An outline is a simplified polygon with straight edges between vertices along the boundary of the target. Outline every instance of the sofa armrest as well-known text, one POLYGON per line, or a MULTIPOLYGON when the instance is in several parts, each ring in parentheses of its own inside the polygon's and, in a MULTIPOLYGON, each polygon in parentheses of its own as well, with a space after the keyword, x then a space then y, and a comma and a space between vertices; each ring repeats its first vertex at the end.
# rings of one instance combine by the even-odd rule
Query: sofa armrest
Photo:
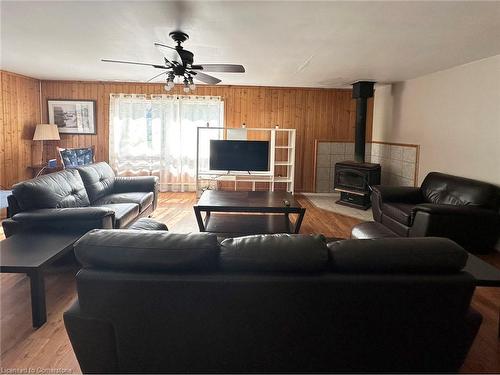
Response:
POLYGON ((376 185, 372 187, 374 193, 380 198, 382 202, 398 202, 411 203, 418 204, 423 202, 423 197, 421 191, 419 187, 393 186, 376 185))
POLYGON ((55 221, 78 220, 89 220, 100 219, 114 215, 114 211, 110 209, 102 207, 81 207, 77 208, 65 208, 43 209, 22 212, 13 216, 12 219, 19 222, 38 222, 55 221))
POLYGON ((139 176, 135 177, 116 177, 114 181, 114 193, 140 192, 155 192, 157 188, 159 179, 155 176, 139 176))
POLYGON ((382 222, 382 204, 389 202, 401 202, 414 204, 423 203, 423 197, 420 188, 416 187, 392 186, 380 185, 372 186, 372 194, 371 198, 372 204, 372 209, 374 220, 378 222, 382 222))
POLYGON ((8 204, 7 213, 7 217, 11 217, 17 213, 22 211, 16 198, 12 194, 7 197, 8 204))
POLYGON ((134 177, 116 177, 114 181, 114 193, 141 192, 153 192, 154 196, 153 201, 153 209, 156 209, 157 205, 159 189, 159 181, 158 177, 154 176, 138 176, 134 177))
POLYGON ((64 324, 74 352, 78 360, 81 370, 85 373, 119 373, 115 333, 112 324, 108 321, 84 314, 81 309, 77 299, 70 308, 63 313, 64 324))
POLYGON ((3 232, 6 238, 7 238, 17 233, 19 233, 18 232, 20 228, 20 224, 9 218, 2 220, 2 224, 3 232))
POLYGON ((453 215, 454 217, 459 216, 464 216, 481 218, 486 217, 493 217, 498 216, 497 212, 493 210, 473 206, 461 205, 436 204, 428 203, 423 203, 415 206, 412 210, 414 215, 418 212, 425 212, 430 214, 439 215, 453 215))
POLYGON ((467 206, 459 206, 435 204, 419 204, 414 207, 412 213, 413 219, 413 223, 409 231, 409 236, 414 237, 433 236, 450 238, 472 252, 480 252, 492 250, 500 236, 500 215, 495 211, 482 208, 467 206))
POLYGON ((80 207, 78 208, 65 208, 43 209, 22 212, 17 214, 12 217, 12 221, 16 223, 16 232, 20 231, 36 229, 48 230, 52 229, 61 230, 72 230, 84 232, 93 229, 109 229, 113 228, 114 216, 114 211, 110 209, 102 207, 80 207))

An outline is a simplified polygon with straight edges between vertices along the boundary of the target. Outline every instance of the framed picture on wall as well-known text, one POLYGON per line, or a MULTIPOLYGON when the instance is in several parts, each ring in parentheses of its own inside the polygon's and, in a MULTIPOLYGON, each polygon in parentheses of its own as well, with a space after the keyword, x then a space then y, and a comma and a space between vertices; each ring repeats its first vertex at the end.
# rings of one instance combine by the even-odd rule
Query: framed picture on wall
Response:
POLYGON ((95 111, 96 109, 95 100, 52 100, 48 99, 48 118, 50 124, 56 124, 60 134, 96 134, 95 111))

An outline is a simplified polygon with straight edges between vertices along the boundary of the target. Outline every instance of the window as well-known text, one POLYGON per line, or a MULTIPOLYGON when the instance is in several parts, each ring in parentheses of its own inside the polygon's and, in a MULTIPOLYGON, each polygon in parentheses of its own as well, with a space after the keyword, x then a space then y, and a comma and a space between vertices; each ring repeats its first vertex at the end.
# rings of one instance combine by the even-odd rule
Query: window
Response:
POLYGON ((110 150, 109 159, 111 165, 119 175, 157 175, 160 179, 160 191, 194 191, 196 183, 196 151, 197 127, 206 127, 208 122, 210 127, 223 127, 223 100, 217 97, 183 96, 160 95, 148 97, 144 95, 111 94, 110 99, 110 150))

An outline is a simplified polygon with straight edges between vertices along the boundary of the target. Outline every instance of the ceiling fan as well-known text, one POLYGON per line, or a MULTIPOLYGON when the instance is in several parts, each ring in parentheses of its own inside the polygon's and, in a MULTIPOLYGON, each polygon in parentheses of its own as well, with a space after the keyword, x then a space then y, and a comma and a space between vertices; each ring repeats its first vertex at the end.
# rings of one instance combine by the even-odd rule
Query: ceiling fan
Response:
POLYGON ((164 56, 164 65, 152 64, 148 63, 103 59, 101 61, 105 62, 131 64, 151 66, 155 68, 164 70, 160 74, 156 75, 147 81, 148 83, 164 74, 167 75, 165 90, 170 91, 175 85, 174 81, 176 77, 180 77, 184 85, 183 91, 187 93, 195 89, 195 85, 193 79, 209 84, 218 84, 222 80, 202 72, 224 72, 241 73, 245 72, 245 68, 241 65, 225 64, 193 64, 194 60, 194 53, 184 49, 181 44, 190 38, 186 33, 179 31, 173 31, 168 35, 178 44, 174 47, 159 43, 153 43, 164 56))

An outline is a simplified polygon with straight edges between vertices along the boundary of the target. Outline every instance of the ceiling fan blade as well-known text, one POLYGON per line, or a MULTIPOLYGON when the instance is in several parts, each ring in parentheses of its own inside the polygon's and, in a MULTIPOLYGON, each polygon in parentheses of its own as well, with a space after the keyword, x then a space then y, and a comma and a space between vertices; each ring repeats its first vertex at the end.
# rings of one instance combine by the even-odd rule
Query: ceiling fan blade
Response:
POLYGON ((165 66, 154 64, 138 62, 125 61, 115 60, 105 59, 101 59, 102 62, 121 63, 125 64, 129 64, 142 65, 156 67, 154 68, 167 69, 171 67, 172 66, 165 66))
POLYGON ((164 44, 155 42, 154 44, 169 62, 175 62, 182 63, 182 59, 181 57, 175 48, 164 44))
POLYGON ((200 72, 190 71, 190 72, 193 76, 195 79, 207 84, 217 84, 222 81, 221 80, 217 78, 200 72))
POLYGON ((169 72, 165 71, 164 71, 160 73, 161 74, 156 75, 150 79, 145 82, 150 82, 157 78, 158 77, 169 72))
POLYGON ((245 68, 241 65, 229 64, 200 64, 192 66, 192 69, 197 70, 202 70, 208 72, 220 72, 237 73, 241 73, 245 72, 245 68))

